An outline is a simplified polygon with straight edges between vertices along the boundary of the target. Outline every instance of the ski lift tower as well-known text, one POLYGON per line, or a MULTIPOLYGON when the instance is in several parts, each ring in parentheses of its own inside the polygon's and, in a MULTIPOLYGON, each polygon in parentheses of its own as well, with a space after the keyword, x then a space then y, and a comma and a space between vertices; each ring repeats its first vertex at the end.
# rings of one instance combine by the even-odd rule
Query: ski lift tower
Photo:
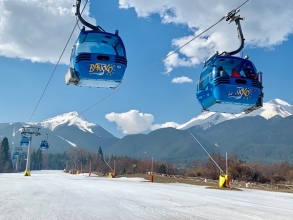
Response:
POLYGON ((32 139, 33 134, 35 136, 41 135, 42 134, 38 131, 42 128, 30 126, 23 126, 21 134, 23 136, 29 137, 29 144, 28 148, 27 157, 26 169, 24 173, 24 176, 31 176, 30 169, 30 151, 32 139))

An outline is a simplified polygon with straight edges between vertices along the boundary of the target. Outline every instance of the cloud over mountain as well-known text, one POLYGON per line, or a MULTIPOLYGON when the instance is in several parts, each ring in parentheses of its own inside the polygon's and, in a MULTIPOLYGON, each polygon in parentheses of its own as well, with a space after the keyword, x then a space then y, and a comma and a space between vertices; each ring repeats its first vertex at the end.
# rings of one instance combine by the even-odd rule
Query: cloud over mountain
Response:
POLYGON ((275 99, 270 101, 266 103, 265 102, 263 107, 248 114, 243 113, 237 114, 233 114, 210 112, 205 112, 193 118, 187 122, 181 125, 175 122, 166 122, 162 124, 152 124, 155 122, 155 118, 153 115, 146 113, 141 113, 137 110, 131 110, 127 112, 121 113, 117 113, 113 112, 106 115, 106 118, 111 122, 116 122, 118 129, 122 130, 124 134, 136 134, 155 130, 157 129, 170 127, 175 128, 182 130, 187 129, 193 126, 197 125, 205 129, 210 127, 213 125, 218 124, 224 121, 230 120, 243 117, 256 116, 258 115, 266 119, 269 119, 275 116, 285 117, 289 116, 293 114, 293 106, 282 100, 278 99, 275 99))

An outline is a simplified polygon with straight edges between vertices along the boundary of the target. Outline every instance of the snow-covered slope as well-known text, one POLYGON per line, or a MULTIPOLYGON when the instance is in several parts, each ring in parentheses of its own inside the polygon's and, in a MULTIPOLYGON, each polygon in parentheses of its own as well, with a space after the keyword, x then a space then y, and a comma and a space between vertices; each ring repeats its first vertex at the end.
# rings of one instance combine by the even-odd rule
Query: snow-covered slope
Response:
POLYGON ((76 111, 73 112, 71 112, 60 115, 53 118, 48 119, 38 123, 33 123, 40 126, 51 130, 52 131, 58 127, 58 126, 67 124, 67 126, 73 126, 73 125, 77 126, 80 130, 89 132, 93 133, 92 129, 91 128, 98 125, 91 123, 80 117, 76 111))
POLYGON ((177 127, 177 129, 179 129, 184 130, 197 125, 203 128, 204 129, 211 127, 211 126, 222 122, 225 121, 242 117, 256 116, 258 115, 263 117, 267 119, 277 116, 283 117, 283 118, 288 116, 293 115, 293 106, 286 102, 282 100, 277 98, 269 101, 266 103, 264 103, 263 107, 248 114, 241 113, 239 114, 215 113, 217 112, 205 112, 198 116, 193 118, 189 121, 177 127))

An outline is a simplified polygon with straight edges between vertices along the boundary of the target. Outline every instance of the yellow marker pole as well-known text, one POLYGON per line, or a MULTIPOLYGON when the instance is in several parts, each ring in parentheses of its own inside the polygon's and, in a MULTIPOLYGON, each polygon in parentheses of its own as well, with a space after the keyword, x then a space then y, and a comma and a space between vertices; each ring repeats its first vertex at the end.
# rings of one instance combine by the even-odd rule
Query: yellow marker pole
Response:
POLYGON ((26 169, 24 173, 24 176, 31 176, 30 167, 30 149, 31 147, 32 137, 30 134, 29 140, 29 144, 28 148, 27 157, 26 169))

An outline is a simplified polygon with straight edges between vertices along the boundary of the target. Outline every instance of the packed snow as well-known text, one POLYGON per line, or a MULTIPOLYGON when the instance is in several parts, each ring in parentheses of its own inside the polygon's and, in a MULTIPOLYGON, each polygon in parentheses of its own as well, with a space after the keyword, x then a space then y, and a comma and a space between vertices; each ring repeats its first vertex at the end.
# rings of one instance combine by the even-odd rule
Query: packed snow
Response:
POLYGON ((0 180, 1 184, 0 191, 0 219, 77 219, 123 219, 128 220, 135 219, 158 220, 171 219, 221 219, 225 220, 234 219, 271 219, 275 220, 280 219, 292 219, 293 211, 293 194, 262 191, 257 190, 245 189, 241 191, 210 189, 200 186, 181 184, 166 184, 154 183, 137 178, 124 178, 90 177, 86 174, 80 175, 74 175, 57 171, 32 171, 30 177, 25 177, 22 173, 4 174, 0 174, 0 180))

